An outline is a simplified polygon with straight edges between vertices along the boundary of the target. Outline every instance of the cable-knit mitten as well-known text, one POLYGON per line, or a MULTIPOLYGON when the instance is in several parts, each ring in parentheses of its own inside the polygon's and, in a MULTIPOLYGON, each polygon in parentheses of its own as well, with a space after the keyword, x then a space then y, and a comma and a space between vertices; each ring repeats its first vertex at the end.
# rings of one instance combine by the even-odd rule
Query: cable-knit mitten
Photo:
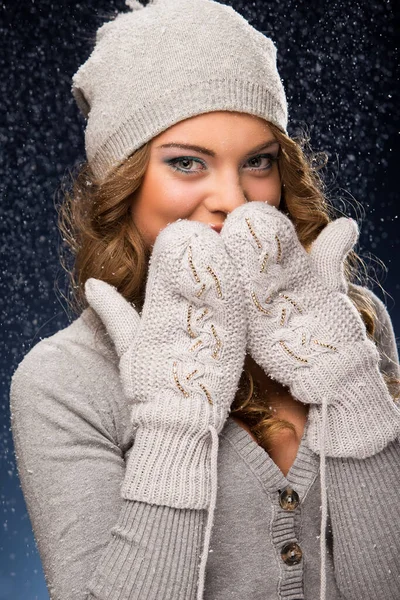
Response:
POLYGON ((133 307, 111 286, 94 278, 86 282, 86 298, 104 323, 120 357, 120 376, 127 399, 132 403, 131 422, 136 430, 134 445, 128 464, 122 491, 124 498, 180 508, 206 508, 210 500, 210 426, 219 434, 224 425, 237 389, 245 357, 247 323, 242 287, 220 236, 208 226, 198 222, 180 220, 167 226, 157 237, 150 260, 144 305, 141 318, 133 307))
POLYGON ((253 202, 239 207, 227 217, 221 235, 243 283, 248 314, 248 351, 269 376, 289 387, 293 396, 302 402, 311 404, 305 434, 309 447, 318 454, 323 443, 327 456, 365 458, 381 450, 400 434, 400 411, 390 395, 379 369, 379 354, 374 343, 368 339, 365 326, 357 310, 347 295, 347 285, 344 273, 344 259, 359 237, 356 222, 346 218, 337 219, 324 228, 308 254, 299 242, 293 223, 278 209, 263 202, 253 202), (326 431, 322 427, 322 405, 325 401, 327 408, 326 431))

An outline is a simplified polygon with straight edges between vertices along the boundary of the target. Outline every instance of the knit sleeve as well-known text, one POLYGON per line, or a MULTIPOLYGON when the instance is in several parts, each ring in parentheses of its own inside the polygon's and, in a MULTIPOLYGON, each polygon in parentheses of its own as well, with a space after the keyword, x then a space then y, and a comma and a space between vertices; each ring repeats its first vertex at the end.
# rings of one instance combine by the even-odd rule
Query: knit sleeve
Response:
POLYGON ((400 442, 397 439, 380 452, 365 459, 344 458, 327 458, 326 477, 328 500, 333 539, 333 558, 337 585, 346 600, 398 600, 400 588, 400 518, 397 479, 400 472, 400 442))
POLYGON ((11 387, 11 422, 18 469, 21 485, 39 552, 51 600, 96 600, 173 599, 189 600, 195 598, 206 511, 173 508, 123 500, 120 490, 129 457, 123 454, 113 435, 112 417, 107 411, 105 401, 100 402, 96 396, 94 379, 100 375, 83 369, 80 360, 43 339, 24 359, 13 376, 11 387))
MULTIPOLYGON (((346 600, 398 600, 400 591, 400 520, 398 490, 396 483, 400 468, 400 441, 396 439, 380 452, 363 460, 352 458, 327 459, 326 473, 329 509, 332 526, 335 573, 338 586, 346 600)), ((381 357, 380 370, 393 377, 399 377, 398 355, 393 327, 386 307, 371 290, 366 290, 375 305, 378 319, 376 325, 376 343, 381 357)))

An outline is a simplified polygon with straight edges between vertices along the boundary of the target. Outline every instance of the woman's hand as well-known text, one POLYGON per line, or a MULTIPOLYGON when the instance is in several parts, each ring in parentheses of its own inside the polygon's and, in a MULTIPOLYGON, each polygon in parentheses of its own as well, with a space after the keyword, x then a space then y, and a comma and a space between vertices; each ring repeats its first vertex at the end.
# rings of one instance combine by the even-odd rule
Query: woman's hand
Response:
POLYGON ((324 442, 327 455, 363 458, 379 451, 400 434, 400 411, 391 398, 378 368, 379 354, 373 342, 367 338, 366 328, 356 308, 347 295, 347 284, 344 272, 344 259, 357 240, 358 229, 354 220, 341 218, 329 224, 321 233, 308 254, 299 242, 293 223, 279 209, 262 202, 251 202, 240 207, 231 213, 226 220, 221 235, 243 283, 249 322, 248 352, 270 377, 289 387, 294 397, 310 406, 306 435, 307 442, 315 452, 319 452, 322 441, 322 404, 327 403, 327 428, 324 442))
POLYGON ((226 251, 221 237, 207 225, 197 222, 181 220, 167 226, 158 236, 150 259, 144 306, 140 317, 133 307, 111 286, 99 280, 89 279, 86 284, 86 298, 103 321, 120 357, 120 374, 125 393, 132 406, 131 421, 136 430, 134 456, 129 462, 133 477, 125 479, 123 492, 125 498, 178 507, 203 508, 208 505, 210 481, 203 464, 210 451, 209 428, 214 428, 218 434, 223 427, 237 389, 245 355, 247 323, 242 289, 235 269, 226 251))

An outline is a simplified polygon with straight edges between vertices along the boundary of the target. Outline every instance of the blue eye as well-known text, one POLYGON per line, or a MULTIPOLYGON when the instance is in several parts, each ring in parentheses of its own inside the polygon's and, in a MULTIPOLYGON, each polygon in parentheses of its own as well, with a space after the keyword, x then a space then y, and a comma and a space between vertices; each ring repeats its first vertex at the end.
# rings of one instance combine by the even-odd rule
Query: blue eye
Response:
POLYGON ((262 167, 250 168, 250 170, 255 171, 264 171, 269 170, 272 168, 274 161, 275 163, 278 159, 278 155, 264 154, 260 154, 250 159, 248 162, 256 161, 262 159, 266 159, 268 160, 268 164, 266 166, 262 167))
POLYGON ((167 165, 168 163, 174 170, 188 175, 197 173, 205 169, 202 169, 194 171, 187 170, 186 168, 183 169, 176 166, 174 166, 178 163, 188 162, 191 163, 196 162, 203 165, 205 164, 201 161, 192 157, 178 157, 167 161, 167 165))
MULTIPOLYGON (((189 170, 189 167, 185 167, 183 168, 176 166, 179 163, 197 163, 204 166, 204 162, 199 159, 192 157, 178 157, 173 159, 167 160, 166 163, 174 170, 184 174, 189 175, 196 174, 206 169, 189 170)), ((247 170, 254 171, 267 171, 271 169, 273 165, 278 159, 278 155, 265 154, 261 154, 251 158, 248 162, 249 163, 263 159, 267 159, 267 164, 262 167, 252 167, 247 170)))

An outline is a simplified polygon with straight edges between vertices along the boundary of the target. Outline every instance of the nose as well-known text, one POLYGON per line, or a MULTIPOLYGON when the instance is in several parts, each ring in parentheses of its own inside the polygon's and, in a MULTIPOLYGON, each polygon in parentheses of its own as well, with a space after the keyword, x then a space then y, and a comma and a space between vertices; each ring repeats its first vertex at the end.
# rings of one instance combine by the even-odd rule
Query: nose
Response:
POLYGON ((224 178, 224 182, 220 180, 215 183, 215 187, 209 194, 206 203, 207 209, 211 212, 221 212, 227 214, 233 211, 239 206, 249 201, 240 181, 234 177, 232 178, 224 178))

